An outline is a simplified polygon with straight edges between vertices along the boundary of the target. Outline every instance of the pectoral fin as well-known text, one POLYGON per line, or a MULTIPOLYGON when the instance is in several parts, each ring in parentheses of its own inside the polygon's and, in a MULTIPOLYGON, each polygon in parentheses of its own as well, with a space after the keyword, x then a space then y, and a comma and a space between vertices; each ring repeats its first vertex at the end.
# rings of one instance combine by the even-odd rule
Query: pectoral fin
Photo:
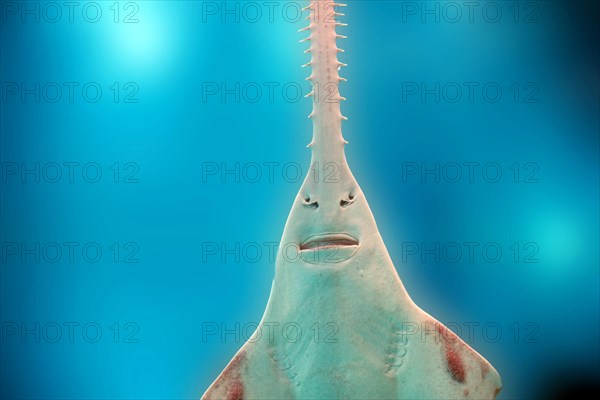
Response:
POLYGON ((403 365, 397 372, 399 398, 424 399, 464 399, 493 400, 501 389, 501 383, 500 376, 490 363, 441 323, 429 317, 419 324, 418 330, 411 329, 406 335, 403 365))

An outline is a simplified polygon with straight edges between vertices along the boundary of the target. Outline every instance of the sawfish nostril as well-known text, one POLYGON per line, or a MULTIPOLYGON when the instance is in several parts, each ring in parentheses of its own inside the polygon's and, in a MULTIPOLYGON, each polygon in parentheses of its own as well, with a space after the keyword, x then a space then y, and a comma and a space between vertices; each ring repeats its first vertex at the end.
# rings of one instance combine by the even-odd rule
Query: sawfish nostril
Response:
POLYGON ((304 206, 314 209, 318 208, 319 205, 317 201, 312 201, 311 203, 311 198, 307 196, 308 197, 304 197, 304 206))
POLYGON ((343 208, 345 208, 353 204, 355 199, 355 197, 353 194, 349 194, 347 200, 346 199, 342 199, 340 202, 340 206, 343 208))

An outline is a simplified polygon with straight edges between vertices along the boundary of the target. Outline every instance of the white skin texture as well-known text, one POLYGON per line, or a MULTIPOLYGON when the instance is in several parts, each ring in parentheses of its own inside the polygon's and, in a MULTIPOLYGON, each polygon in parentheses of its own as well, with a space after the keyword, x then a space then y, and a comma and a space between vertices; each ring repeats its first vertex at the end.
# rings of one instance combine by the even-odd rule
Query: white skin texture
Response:
POLYGON ((345 157, 341 123, 338 66, 333 2, 329 0, 311 1, 310 41, 312 74, 310 80, 327 94, 329 101, 313 96, 313 130, 311 167, 291 209, 277 254, 275 276, 268 305, 257 330, 203 395, 202 399, 493 399, 501 388, 500 376, 489 363, 460 339, 413 303, 406 291, 389 256, 365 197, 349 168, 345 157))

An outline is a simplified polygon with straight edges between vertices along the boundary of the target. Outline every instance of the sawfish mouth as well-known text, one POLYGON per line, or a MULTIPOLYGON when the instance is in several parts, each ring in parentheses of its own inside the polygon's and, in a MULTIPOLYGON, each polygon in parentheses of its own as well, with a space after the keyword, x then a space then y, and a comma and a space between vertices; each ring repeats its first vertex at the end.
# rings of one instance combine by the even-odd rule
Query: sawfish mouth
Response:
POLYGON ((357 251, 359 247, 359 243, 358 239, 345 233, 326 233, 312 236, 300 245, 300 255, 303 260, 311 264, 338 263, 350 259, 357 251))
POLYGON ((300 251, 309 250, 320 250, 326 248, 353 246, 360 245, 357 239, 347 234, 341 233, 329 233, 313 236, 311 237, 300 245, 300 251))

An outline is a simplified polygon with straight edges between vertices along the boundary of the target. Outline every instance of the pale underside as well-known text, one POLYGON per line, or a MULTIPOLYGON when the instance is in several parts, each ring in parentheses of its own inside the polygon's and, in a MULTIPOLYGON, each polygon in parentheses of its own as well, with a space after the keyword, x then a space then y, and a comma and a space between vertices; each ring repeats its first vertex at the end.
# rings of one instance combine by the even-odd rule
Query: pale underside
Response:
POLYGON ((206 392, 202 399, 475 399, 494 399, 501 386, 499 375, 489 363, 454 334, 414 304, 407 293, 389 256, 364 195, 349 169, 344 153, 345 142, 341 132, 340 96, 336 39, 334 4, 331 0, 311 1, 310 46, 312 74, 309 78, 315 86, 325 90, 334 101, 313 100, 312 166, 293 204, 278 251, 275 275, 268 304, 259 327, 206 392))

